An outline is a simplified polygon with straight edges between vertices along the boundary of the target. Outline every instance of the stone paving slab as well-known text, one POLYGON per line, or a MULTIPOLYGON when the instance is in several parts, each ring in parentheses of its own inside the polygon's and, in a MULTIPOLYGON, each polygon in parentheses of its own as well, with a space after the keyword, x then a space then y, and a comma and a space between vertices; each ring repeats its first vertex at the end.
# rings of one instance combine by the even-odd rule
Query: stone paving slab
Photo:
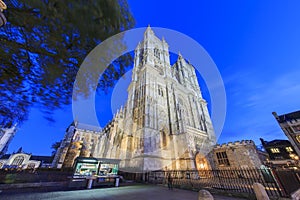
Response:
MULTIPOLYGON (((36 192, 32 193, 28 192, 22 193, 7 193, 6 194, 4 190, 0 195, 0 200, 65 200, 123 200, 198 200, 198 193, 193 191, 183 190, 180 189, 168 190, 168 188, 160 186, 144 185, 136 185, 132 186, 129 186, 109 188, 104 188, 85 190, 66 191, 46 192, 36 192)), ((243 200, 240 198, 226 197, 222 196, 214 195, 214 200, 243 200)))

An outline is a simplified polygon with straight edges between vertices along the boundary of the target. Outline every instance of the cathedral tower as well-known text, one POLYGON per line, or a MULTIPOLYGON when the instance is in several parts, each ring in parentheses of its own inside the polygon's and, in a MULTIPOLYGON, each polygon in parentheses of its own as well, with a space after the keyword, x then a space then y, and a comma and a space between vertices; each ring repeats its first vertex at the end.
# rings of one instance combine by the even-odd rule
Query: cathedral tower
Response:
MULTIPOLYGON (((134 65, 132 76, 132 80, 128 88, 128 96, 123 115, 122 123, 123 127, 119 133, 127 137, 126 142, 126 147, 121 149, 125 150, 127 155, 123 163, 123 167, 131 167, 138 168, 142 170, 169 169, 195 169, 195 157, 197 153, 206 154, 215 143, 216 141, 214 132, 207 108, 206 102, 202 97, 194 67, 190 64, 179 54, 178 59, 172 67, 170 64, 170 59, 168 45, 165 40, 157 38, 149 26, 145 31, 143 40, 138 45, 135 50, 134 65)), ((123 158, 119 154, 116 158, 123 158)))
MULTIPOLYGON (((121 159, 120 169, 137 172, 163 169, 174 170, 196 169, 198 165, 196 160, 203 160, 208 152, 216 142, 214 131, 207 107, 207 103, 202 97, 194 67, 184 59, 180 52, 177 60, 171 67, 168 43, 163 38, 161 41, 154 33, 149 26, 145 31, 143 39, 137 46, 135 50, 134 65, 132 72, 132 80, 127 90, 128 96, 126 104, 116 113, 114 117, 103 129, 100 133, 95 133, 95 137, 93 145, 93 149, 90 153, 93 157, 100 158, 106 158, 121 159)), ((72 136, 70 145, 75 137, 72 136)), ((63 164, 64 159, 60 159, 63 164)))

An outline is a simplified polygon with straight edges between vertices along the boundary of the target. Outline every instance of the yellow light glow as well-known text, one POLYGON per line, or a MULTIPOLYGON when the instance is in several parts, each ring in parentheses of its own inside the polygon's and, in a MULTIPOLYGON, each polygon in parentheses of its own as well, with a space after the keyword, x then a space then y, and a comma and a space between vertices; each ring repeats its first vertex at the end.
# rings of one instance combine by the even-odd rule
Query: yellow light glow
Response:
POLYGON ((7 7, 5 3, 1 0, 0 1, 0 9, 4 10, 8 8, 7 7))

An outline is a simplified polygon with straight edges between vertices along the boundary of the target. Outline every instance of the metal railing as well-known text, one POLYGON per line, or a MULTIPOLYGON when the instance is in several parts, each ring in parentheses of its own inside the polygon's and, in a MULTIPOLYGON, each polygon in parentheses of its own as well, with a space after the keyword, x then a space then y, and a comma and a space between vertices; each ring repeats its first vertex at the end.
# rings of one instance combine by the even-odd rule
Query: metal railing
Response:
POLYGON ((170 175, 172 178, 172 182, 174 187, 190 189, 199 190, 204 188, 210 190, 216 190, 231 193, 237 193, 254 194, 253 185, 255 183, 261 183, 265 187, 267 194, 271 197, 285 197, 289 196, 281 186, 276 177, 273 170, 265 168, 267 169, 245 169, 223 170, 189 170, 167 171, 152 171, 141 174, 142 173, 127 173, 123 174, 124 178, 154 184, 167 184, 167 177, 170 175))

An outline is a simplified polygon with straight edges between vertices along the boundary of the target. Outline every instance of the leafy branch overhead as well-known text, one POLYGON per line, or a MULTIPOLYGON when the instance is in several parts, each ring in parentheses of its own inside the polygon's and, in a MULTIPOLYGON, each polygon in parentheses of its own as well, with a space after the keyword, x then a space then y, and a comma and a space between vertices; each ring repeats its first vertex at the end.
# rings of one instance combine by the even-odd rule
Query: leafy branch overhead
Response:
MULTIPOLYGON (((44 112, 45 116, 49 117, 52 111, 65 105, 70 103, 73 85, 78 70, 83 60, 94 47, 107 38, 113 35, 130 28, 134 26, 134 20, 129 10, 127 0, 62 0, 58 1, 50 0, 7 0, 6 2, 8 9, 4 13, 7 19, 8 23, 4 26, 0 28, 0 98, 2 103, 0 106, 0 122, 2 127, 7 127, 16 122, 22 122, 27 118, 30 107, 34 106, 39 108, 44 112)), ((128 60, 130 59, 131 55, 125 55, 112 64, 99 82, 98 88, 104 90, 111 86, 124 73, 127 66, 131 64, 128 60), (120 62, 123 60, 127 62, 120 62)), ((116 48, 126 48, 120 40, 116 48)))

